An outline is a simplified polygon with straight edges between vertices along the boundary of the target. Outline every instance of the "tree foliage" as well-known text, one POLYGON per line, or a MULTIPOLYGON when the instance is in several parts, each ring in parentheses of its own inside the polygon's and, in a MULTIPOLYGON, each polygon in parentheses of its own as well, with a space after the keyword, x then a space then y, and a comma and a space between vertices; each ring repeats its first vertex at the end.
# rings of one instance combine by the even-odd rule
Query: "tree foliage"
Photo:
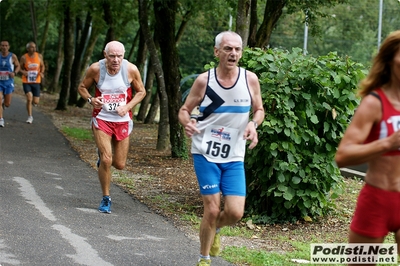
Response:
POLYGON ((338 4, 347 2, 349 0, 310 0, 306 1, 300 0, 265 0, 265 8, 263 12, 262 21, 258 27, 257 21, 258 17, 257 12, 258 11, 257 6, 258 1, 252 0, 252 9, 253 9, 250 27, 249 31, 257 34, 250 34, 248 42, 249 47, 258 47, 263 48, 268 47, 273 30, 276 28, 278 22, 282 15, 285 7, 289 14, 299 11, 307 14, 304 20, 312 24, 316 18, 326 16, 321 10, 322 7, 332 7, 338 4))
POLYGON ((247 153, 245 164, 248 187, 247 213, 257 222, 274 222, 291 221, 307 217, 315 217, 325 214, 330 208, 342 181, 339 169, 334 165, 334 155, 339 142, 354 110, 359 102, 354 92, 360 79, 366 75, 364 66, 349 59, 340 57, 334 52, 318 57, 304 56, 301 49, 295 48, 292 52, 276 49, 262 50, 257 48, 245 51, 241 65, 259 75, 266 118, 259 128, 259 144, 247 153))
MULTIPOLYGON (((310 32, 307 38, 307 52, 315 56, 327 54, 331 51, 337 51, 338 55, 343 56, 350 56, 353 61, 359 62, 367 66, 370 64, 372 56, 376 53, 378 47, 379 1, 373 0, 359 0, 336 5, 332 7, 320 7, 320 11, 325 16, 314 18, 316 19, 307 25, 310 32)), ((305 38, 304 34, 305 24, 303 23, 305 19, 305 15, 303 11, 297 11, 290 14, 288 9, 284 9, 282 17, 274 31, 271 37, 270 43, 270 47, 276 48, 280 48, 289 50, 293 47, 303 47, 305 38)), ((400 3, 397 1, 384 1, 382 23, 382 39, 392 31, 400 28, 400 17, 397 15, 400 11, 400 3)))

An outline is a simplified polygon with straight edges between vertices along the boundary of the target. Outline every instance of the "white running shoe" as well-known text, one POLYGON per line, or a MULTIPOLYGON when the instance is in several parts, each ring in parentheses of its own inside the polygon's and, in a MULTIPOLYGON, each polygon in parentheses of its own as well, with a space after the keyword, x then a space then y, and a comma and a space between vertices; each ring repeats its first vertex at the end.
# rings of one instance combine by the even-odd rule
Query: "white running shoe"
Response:
POLYGON ((32 124, 33 120, 33 116, 29 116, 26 122, 26 123, 31 124, 32 124))
POLYGON ((0 127, 4 127, 5 126, 5 122, 3 118, 1 118, 0 121, 0 127))

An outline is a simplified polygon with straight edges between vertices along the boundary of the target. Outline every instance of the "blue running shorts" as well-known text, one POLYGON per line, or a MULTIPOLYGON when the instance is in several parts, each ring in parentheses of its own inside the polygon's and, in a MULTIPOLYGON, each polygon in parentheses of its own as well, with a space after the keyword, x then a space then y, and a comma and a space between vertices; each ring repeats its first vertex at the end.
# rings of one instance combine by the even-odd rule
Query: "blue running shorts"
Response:
POLYGON ((0 92, 3 92, 3 95, 7 95, 13 93, 14 91, 14 85, 13 83, 9 84, 3 84, 3 82, 0 82, 0 92))
POLYGON ((244 166, 244 161, 239 161, 223 163, 215 163, 209 162, 202 154, 193 154, 194 167, 199 185, 201 195, 213 195, 222 192, 222 196, 246 196, 246 184, 244 166))

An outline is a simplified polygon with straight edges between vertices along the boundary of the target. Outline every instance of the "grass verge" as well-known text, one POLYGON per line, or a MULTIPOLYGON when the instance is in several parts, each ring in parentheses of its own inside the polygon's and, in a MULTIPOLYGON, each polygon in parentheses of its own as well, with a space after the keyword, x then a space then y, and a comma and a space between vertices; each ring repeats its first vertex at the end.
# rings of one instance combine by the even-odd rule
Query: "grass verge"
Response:
POLYGON ((68 136, 79 140, 93 140, 93 138, 92 131, 87 129, 78 128, 74 128, 65 126, 63 127, 62 128, 62 132, 68 136))

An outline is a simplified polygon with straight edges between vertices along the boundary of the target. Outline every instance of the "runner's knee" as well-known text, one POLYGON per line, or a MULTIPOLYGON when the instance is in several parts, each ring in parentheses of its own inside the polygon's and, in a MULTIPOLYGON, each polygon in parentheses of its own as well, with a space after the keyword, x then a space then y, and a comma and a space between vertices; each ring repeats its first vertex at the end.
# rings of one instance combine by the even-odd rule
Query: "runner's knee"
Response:
POLYGON ((233 223, 235 223, 239 221, 243 216, 243 211, 241 210, 231 210, 227 213, 226 214, 233 223))
POLYGON ((119 170, 123 170, 125 167, 125 162, 113 162, 113 166, 117 169, 119 170))

